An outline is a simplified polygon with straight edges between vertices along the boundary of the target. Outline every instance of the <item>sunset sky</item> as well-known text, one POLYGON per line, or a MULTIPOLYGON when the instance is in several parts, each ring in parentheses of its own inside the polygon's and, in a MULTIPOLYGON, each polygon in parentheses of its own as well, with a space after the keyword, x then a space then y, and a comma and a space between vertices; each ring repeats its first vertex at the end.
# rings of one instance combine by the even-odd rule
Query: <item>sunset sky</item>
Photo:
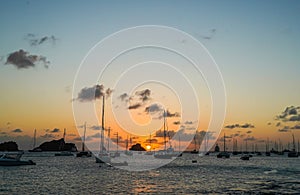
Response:
MULTIPOLYGON (((268 138, 272 140, 291 141, 291 131, 300 140, 300 92, 299 88, 300 58, 300 1, 254 1, 248 2, 234 1, 87 1, 0 1, 0 91, 0 142, 16 140, 21 149, 31 149, 33 132, 37 128, 38 142, 61 138, 63 129, 67 128, 67 141, 80 143, 77 130, 83 131, 74 121, 72 103, 79 105, 87 105, 86 100, 80 101, 79 91, 72 95, 74 82, 79 66, 89 50, 100 41, 111 34, 126 28, 142 25, 160 25, 172 27, 188 33, 204 45, 218 65, 223 78, 226 90, 227 109, 223 129, 230 138, 260 143, 268 138)), ((168 87, 146 83, 131 91, 125 90, 125 86, 115 89, 110 79, 116 79, 121 73, 117 65, 129 66, 136 61, 126 56, 115 62, 116 66, 106 70, 104 79, 95 84, 104 84, 105 89, 112 88, 112 94, 107 100, 108 107, 106 119, 106 124, 112 128, 112 136, 118 130, 124 140, 127 136, 116 122, 110 109, 114 107, 127 112, 129 110, 135 121, 143 125, 151 120, 150 115, 144 112, 146 108, 159 102, 164 104, 173 116, 168 118, 168 129, 180 130, 180 125, 188 125, 189 121, 181 119, 180 99, 168 87), (151 91, 149 96, 141 94, 146 88, 151 91), (137 109, 128 109, 128 106, 140 104, 137 109), (125 93, 129 95, 122 100, 121 95, 125 93), (123 101, 131 97, 130 103, 123 101), (146 98, 145 101, 138 98, 146 98)), ((200 108, 201 117, 191 122, 199 124, 198 131, 205 130, 210 120, 211 106, 209 92, 202 78, 194 78, 192 71, 189 78, 200 85, 196 87, 199 98, 199 107, 191 101, 186 112, 193 112, 193 108, 200 108)), ((150 133, 155 136, 155 130, 162 129, 161 107, 160 112, 154 116, 152 129, 141 128, 131 132, 132 137, 141 136, 137 141, 147 145, 145 141, 150 133)), ((88 122, 88 142, 94 142, 98 147, 99 125, 95 122, 88 122)), ((144 49, 148 56, 159 59, 161 57, 155 51, 144 49)), ((184 84, 174 77, 174 88, 183 89, 184 84)), ((101 101, 96 99, 97 117, 100 118, 101 101)), ((145 53, 132 53, 136 60, 145 53)), ((170 57, 170 62, 181 63, 176 57, 170 57)), ((161 73, 170 74, 161 67, 161 73)), ((182 97, 186 102, 189 97, 182 97)), ((162 139, 157 137, 158 144, 162 139)), ((94 86, 84 86, 88 89, 94 86)), ((117 43, 111 47, 118 47, 117 43)), ((119 112, 119 117, 124 117, 119 112)), ((144 78, 149 72, 145 72, 144 78)), ((78 123, 83 124, 84 120, 78 123)))

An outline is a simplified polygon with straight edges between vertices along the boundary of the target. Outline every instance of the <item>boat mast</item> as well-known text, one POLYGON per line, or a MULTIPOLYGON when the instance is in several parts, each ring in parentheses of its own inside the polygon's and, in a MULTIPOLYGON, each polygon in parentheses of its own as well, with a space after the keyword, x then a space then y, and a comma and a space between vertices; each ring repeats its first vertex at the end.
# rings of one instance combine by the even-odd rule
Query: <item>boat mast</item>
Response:
POLYGON ((65 136, 66 138, 66 128, 64 128, 63 138, 66 143, 65 136))
POLYGON ((86 123, 85 121, 84 128, 84 133, 82 145, 82 150, 84 153, 85 149, 85 144, 86 130, 86 123))
POLYGON ((116 134, 117 138, 117 151, 118 153, 118 149, 119 137, 118 130, 116 134))
POLYGON ((166 152, 166 125, 165 121, 166 113, 164 109, 164 149, 166 152))
POLYGON ((226 147, 225 142, 226 142, 225 139, 225 132, 224 134, 224 153, 226 151, 226 147))
POLYGON ((297 150, 296 149, 295 143, 294 134, 292 134, 293 140, 293 151, 297 150))
POLYGON ((107 147, 107 151, 109 152, 110 145, 109 141, 110 143, 110 132, 111 130, 109 126, 108 130, 108 134, 107 147))
POLYGON ((103 94, 102 98, 103 96, 102 111, 102 126, 100 138, 100 153, 104 152, 104 115, 105 99, 105 94, 103 94))
POLYGON ((36 130, 35 128, 34 133, 33 146, 33 150, 35 148, 36 144, 36 130))

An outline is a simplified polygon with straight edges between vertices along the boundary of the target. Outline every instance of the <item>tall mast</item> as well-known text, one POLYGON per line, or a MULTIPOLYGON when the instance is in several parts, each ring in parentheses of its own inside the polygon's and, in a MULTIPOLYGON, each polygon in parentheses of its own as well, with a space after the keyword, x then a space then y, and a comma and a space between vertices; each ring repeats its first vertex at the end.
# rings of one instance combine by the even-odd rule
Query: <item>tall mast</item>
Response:
POLYGON ((66 134, 66 128, 64 128, 63 138, 66 143, 66 138, 65 140, 66 134))
POLYGON ((224 134, 224 153, 226 150, 226 146, 225 144, 226 140, 225 142, 226 137, 225 139, 225 132, 224 134))
POLYGON ((34 131, 33 145, 33 150, 35 148, 36 144, 36 128, 34 131))
POLYGON ((296 149, 295 143, 294 134, 292 134, 293 140, 293 151, 297 150, 296 149))
POLYGON ((166 125, 165 121, 166 113, 164 109, 164 149, 166 152, 166 125))
POLYGON ((103 97, 102 110, 102 127, 100 141, 100 153, 103 152, 104 152, 104 114, 105 100, 105 96, 103 93, 103 97))
POLYGON ((119 137, 118 130, 116 134, 117 136, 117 153, 118 151, 118 147, 119 141, 119 137))
POLYGON ((86 130, 86 123, 85 121, 84 128, 84 133, 82 145, 82 151, 85 151, 85 144, 86 130))

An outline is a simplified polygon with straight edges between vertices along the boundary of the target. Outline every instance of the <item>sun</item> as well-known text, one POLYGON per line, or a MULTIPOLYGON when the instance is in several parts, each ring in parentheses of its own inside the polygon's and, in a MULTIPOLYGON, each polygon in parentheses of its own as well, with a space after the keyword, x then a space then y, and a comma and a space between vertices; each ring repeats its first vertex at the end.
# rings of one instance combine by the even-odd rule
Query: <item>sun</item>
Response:
POLYGON ((147 150, 150 150, 151 148, 150 144, 149 146, 148 144, 146 147, 147 150))

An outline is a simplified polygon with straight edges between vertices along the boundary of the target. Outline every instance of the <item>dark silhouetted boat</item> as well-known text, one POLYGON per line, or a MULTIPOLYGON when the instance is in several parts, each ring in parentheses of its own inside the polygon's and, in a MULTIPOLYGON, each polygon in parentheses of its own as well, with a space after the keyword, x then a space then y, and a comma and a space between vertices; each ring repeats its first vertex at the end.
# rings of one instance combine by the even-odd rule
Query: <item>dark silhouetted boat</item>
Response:
POLYGON ((293 140, 293 145, 292 152, 291 150, 288 154, 288 157, 296 157, 296 159, 299 155, 297 151, 296 150, 295 142, 294 135, 295 134, 292 134, 293 140))
POLYGON ((217 156, 217 158, 230 158, 230 152, 229 154, 226 150, 226 137, 224 132, 224 145, 223 152, 220 152, 217 156))
POLYGON ((86 129, 86 123, 85 121, 84 128, 84 133, 82 145, 82 151, 77 153, 76 156, 77 157, 90 157, 92 156, 91 152, 87 151, 85 151, 85 143, 86 129))
POLYGON ((25 154, 22 152, 18 152, 20 153, 6 153, 0 154, 0 166, 13 166, 30 165, 34 165, 37 163, 35 163, 31 160, 21 160, 22 155, 25 154))

